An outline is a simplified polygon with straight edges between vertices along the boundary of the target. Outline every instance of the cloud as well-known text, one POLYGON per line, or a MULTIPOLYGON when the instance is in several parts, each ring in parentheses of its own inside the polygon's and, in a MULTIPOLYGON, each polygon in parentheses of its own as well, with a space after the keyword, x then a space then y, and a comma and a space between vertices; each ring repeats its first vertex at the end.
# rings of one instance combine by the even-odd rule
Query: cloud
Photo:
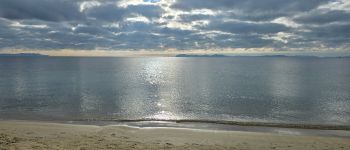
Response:
POLYGON ((164 12, 164 11, 160 6, 154 5, 129 5, 127 8, 127 12, 131 14, 133 13, 138 14, 144 16, 148 18, 160 18, 164 12))
POLYGON ((206 1, 198 0, 177 0, 175 4, 171 6, 176 9, 185 10, 202 9, 206 9, 226 11, 230 12, 231 11, 237 11, 242 18, 250 18, 254 20, 260 20, 263 18, 269 19, 278 17, 287 16, 293 14, 297 12, 302 12, 309 11, 317 7, 330 1, 331 0, 309 0, 305 1, 301 0, 258 0, 260 1, 254 0, 219 0, 221 1, 213 0, 204 0, 206 1))
POLYGON ((218 30, 226 32, 242 34, 256 33, 261 34, 276 33, 289 30, 287 29, 289 28, 281 24, 271 23, 256 23, 236 22, 222 22, 216 23, 218 22, 211 22, 208 27, 211 29, 218 30))
POLYGON ((13 20, 30 19, 35 19, 49 21, 59 21, 76 20, 80 20, 85 17, 79 12, 79 8, 77 4, 73 1, 63 0, 24 0, 26 1, 20 0, 0 0, 0 17, 1 17, 13 20))
POLYGON ((345 51, 349 51, 348 47, 350 42, 350 20, 349 3, 343 0, 221 0, 95 0, 80 0, 76 1, 66 0, 0 0, 0 49, 43 49, 47 50, 66 49, 84 49, 91 50, 95 49, 118 50, 165 50, 169 49, 184 50, 214 50, 242 48, 247 49, 266 49, 287 51, 296 48, 304 49, 323 50, 334 48, 341 48, 345 51))
POLYGON ((297 22, 305 24, 324 24, 338 22, 349 22, 350 20, 350 12, 342 10, 316 10, 309 13, 306 13, 302 15, 295 18, 294 20, 297 22))
POLYGON ((309 29, 305 32, 298 33, 303 37, 307 37, 300 40, 298 41, 305 42, 315 42, 318 44, 322 44, 329 47, 335 47, 343 44, 347 44, 346 45, 350 44, 350 23, 345 23, 347 24, 329 24, 318 26, 311 26, 306 29, 309 29))
POLYGON ((281 10, 285 9, 287 11, 307 11, 311 9, 315 8, 321 4, 322 4, 329 1, 326 0, 310 0, 306 1, 300 0, 286 0, 282 1, 278 0, 263 0, 259 1, 253 0, 234 0, 236 1, 228 0, 219 0, 221 1, 213 0, 208 0, 204 1, 198 0, 177 0, 175 4, 171 7, 182 9, 201 9, 199 8, 215 9, 230 8, 228 9, 237 8, 246 10, 261 11, 281 10))
POLYGON ((126 13, 124 8, 121 8, 111 3, 107 3, 107 4, 102 5, 85 10, 85 12, 87 16, 96 20, 114 21, 119 21, 123 19, 123 17, 126 13))

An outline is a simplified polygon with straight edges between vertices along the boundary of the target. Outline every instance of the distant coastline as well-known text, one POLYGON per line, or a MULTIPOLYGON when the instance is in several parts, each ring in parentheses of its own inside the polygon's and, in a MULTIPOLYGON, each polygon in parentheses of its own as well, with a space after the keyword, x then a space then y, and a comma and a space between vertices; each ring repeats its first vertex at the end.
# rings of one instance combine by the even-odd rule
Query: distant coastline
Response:
POLYGON ((36 53, 20 53, 12 54, 8 54, 4 53, 6 54, 0 54, 0 57, 49 57, 49 55, 45 55, 36 53))
POLYGON ((324 57, 320 56, 302 55, 229 55, 215 54, 209 55, 205 54, 201 55, 195 54, 179 54, 174 57, 265 57, 282 58, 292 57, 295 58, 350 58, 350 56, 333 56, 335 57, 327 56, 324 57))

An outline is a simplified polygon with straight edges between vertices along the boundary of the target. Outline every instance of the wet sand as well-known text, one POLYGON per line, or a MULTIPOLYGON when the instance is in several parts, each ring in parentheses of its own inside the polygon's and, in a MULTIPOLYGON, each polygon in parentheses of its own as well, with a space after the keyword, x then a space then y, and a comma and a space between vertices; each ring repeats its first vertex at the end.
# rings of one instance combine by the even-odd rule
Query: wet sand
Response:
POLYGON ((125 126, 117 126, 109 125, 105 126, 87 125, 79 125, 39 122, 18 121, 0 121, 0 150, 5 149, 18 149, 22 150, 33 149, 55 149, 59 150, 66 149, 88 150, 103 149, 126 149, 124 150, 158 149, 198 150, 196 149, 210 150, 214 149, 219 150, 223 149, 244 150, 268 150, 272 149, 285 150, 298 150, 302 149, 307 150, 345 150, 350 149, 350 138, 310 136, 287 135, 268 133, 261 133, 233 131, 201 130, 197 129, 163 128, 136 128, 125 126))

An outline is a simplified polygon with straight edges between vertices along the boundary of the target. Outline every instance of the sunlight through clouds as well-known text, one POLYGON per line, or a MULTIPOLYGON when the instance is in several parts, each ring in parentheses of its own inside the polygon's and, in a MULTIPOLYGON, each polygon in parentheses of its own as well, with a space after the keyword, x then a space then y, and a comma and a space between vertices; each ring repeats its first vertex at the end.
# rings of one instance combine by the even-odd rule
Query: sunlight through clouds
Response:
POLYGON ((261 1, 247 0, 239 0, 235 1, 227 0, 218 1, 214 0, 93 0, 76 1, 54 0, 28 0, 24 2, 20 0, 1 0, 0 5, 0 49, 4 50, 13 49, 27 49, 58 50, 62 49, 95 50, 136 51, 140 50, 163 51, 174 49, 179 51, 188 50, 212 50, 220 52, 224 49, 231 49, 231 52, 241 48, 254 50, 263 49, 269 49, 273 51, 287 51, 317 49, 321 51, 348 51, 350 27, 350 3, 346 0, 319 0, 301 1, 289 0, 283 1, 265 0, 261 1), (40 1, 40 5, 35 5, 40 1), (35 41, 45 41, 45 43, 35 41))

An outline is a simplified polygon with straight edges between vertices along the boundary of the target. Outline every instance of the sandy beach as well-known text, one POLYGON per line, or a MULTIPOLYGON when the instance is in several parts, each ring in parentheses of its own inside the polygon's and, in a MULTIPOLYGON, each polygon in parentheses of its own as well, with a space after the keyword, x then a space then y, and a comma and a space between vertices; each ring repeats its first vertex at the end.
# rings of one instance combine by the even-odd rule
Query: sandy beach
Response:
POLYGON ((85 125, 79 125, 39 122, 17 121, 0 121, 0 150, 31 149, 54 149, 58 150, 67 149, 87 150, 104 149, 123 149, 128 150, 137 149, 177 149, 181 150, 185 149, 189 150, 202 149, 214 149, 218 150, 225 149, 250 150, 266 150, 270 149, 297 150, 303 149, 306 150, 343 150, 350 149, 350 138, 325 137, 309 136, 286 135, 267 133, 241 132, 237 131, 224 131, 191 129, 169 128, 138 128, 123 126, 117 126, 109 125, 105 126, 85 125))

